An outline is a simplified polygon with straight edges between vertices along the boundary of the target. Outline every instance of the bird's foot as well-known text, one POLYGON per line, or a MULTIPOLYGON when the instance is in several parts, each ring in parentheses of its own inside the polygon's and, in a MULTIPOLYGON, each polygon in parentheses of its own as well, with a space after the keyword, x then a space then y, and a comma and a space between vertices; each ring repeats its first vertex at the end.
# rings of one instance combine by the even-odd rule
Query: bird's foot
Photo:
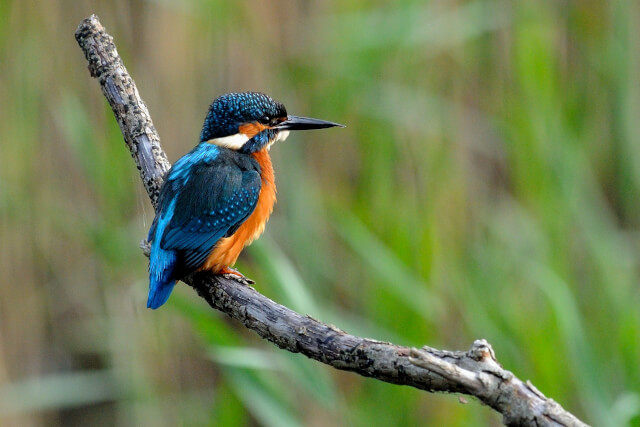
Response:
POLYGON ((238 271, 230 267, 224 267, 218 274, 225 278, 233 280, 240 283, 248 286, 256 283, 255 281, 245 276, 238 271))

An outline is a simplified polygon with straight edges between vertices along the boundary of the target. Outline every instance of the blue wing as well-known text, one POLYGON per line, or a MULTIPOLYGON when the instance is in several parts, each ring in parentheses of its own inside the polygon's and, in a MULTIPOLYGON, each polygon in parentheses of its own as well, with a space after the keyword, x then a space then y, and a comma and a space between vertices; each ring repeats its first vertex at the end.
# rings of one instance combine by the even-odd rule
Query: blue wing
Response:
POLYGON ((187 273, 201 266, 219 239, 231 235, 254 210, 258 199, 261 183, 259 172, 255 170, 243 170, 236 165, 223 162, 211 165, 193 165, 188 183, 178 192, 175 212, 161 238, 161 248, 183 252, 182 267, 187 273))
POLYGON ((149 233, 149 239, 152 243, 150 261, 150 292, 148 306, 155 308, 163 304, 169 296, 177 278, 194 271, 202 265, 220 238, 232 235, 253 211, 256 206, 261 186, 259 167, 253 158, 207 144, 204 148, 195 150, 179 160, 169 172, 159 198, 158 211, 149 233), (208 155, 202 155, 201 150, 207 150, 208 155))

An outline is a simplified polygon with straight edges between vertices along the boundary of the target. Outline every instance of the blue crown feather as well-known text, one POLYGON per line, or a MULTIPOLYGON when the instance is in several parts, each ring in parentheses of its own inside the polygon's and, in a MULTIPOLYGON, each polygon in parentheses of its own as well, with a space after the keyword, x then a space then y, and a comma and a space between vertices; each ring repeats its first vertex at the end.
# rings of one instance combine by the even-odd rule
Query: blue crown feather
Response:
POLYGON ((241 93, 231 93, 220 96, 211 104, 200 136, 200 141, 207 141, 216 138, 224 137, 236 134, 240 125, 247 123, 256 122, 265 117, 286 117, 287 113, 284 105, 274 100, 265 94, 257 92, 245 92, 241 93))

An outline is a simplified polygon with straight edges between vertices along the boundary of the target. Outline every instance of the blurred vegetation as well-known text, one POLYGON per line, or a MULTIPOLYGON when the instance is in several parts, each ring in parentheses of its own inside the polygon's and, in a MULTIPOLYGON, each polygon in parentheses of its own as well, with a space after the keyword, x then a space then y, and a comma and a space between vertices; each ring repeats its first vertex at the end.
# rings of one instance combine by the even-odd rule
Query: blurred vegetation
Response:
POLYGON ((3 426, 134 425, 314 426, 437 425, 500 425, 500 417, 473 400, 465 406, 454 396, 434 395, 337 372, 301 356, 284 353, 208 307, 187 286, 179 285, 167 305, 155 312, 145 309, 148 264, 138 247, 154 215, 115 122, 73 37, 74 30, 83 17, 96 12, 112 35, 149 108, 172 162, 195 145, 208 104, 222 92, 260 89, 285 103, 291 113, 346 123, 346 129, 298 134, 273 149, 280 199, 265 235, 242 256, 238 268, 257 281, 257 289, 279 302, 354 333, 407 345, 466 349, 476 337, 490 340, 502 364, 586 421, 600 426, 640 425, 640 44, 640 5, 631 1, 321 1, 139 1, 1 0, 0 5, 0 375, 0 422, 3 426))

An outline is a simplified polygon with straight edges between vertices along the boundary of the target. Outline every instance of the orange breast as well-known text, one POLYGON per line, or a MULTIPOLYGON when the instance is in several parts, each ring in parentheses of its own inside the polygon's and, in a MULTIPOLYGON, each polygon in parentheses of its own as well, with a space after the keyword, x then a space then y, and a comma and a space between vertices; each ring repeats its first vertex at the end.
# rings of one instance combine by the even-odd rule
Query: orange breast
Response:
POLYGON ((210 270, 217 274, 226 267, 234 265, 241 251, 254 240, 261 235, 269 218, 276 200, 276 189, 273 169, 270 157, 266 149, 264 149, 259 152, 252 154, 259 164, 261 168, 262 185, 255 210, 245 221, 232 236, 226 238, 222 238, 216 245, 200 270, 210 270))

